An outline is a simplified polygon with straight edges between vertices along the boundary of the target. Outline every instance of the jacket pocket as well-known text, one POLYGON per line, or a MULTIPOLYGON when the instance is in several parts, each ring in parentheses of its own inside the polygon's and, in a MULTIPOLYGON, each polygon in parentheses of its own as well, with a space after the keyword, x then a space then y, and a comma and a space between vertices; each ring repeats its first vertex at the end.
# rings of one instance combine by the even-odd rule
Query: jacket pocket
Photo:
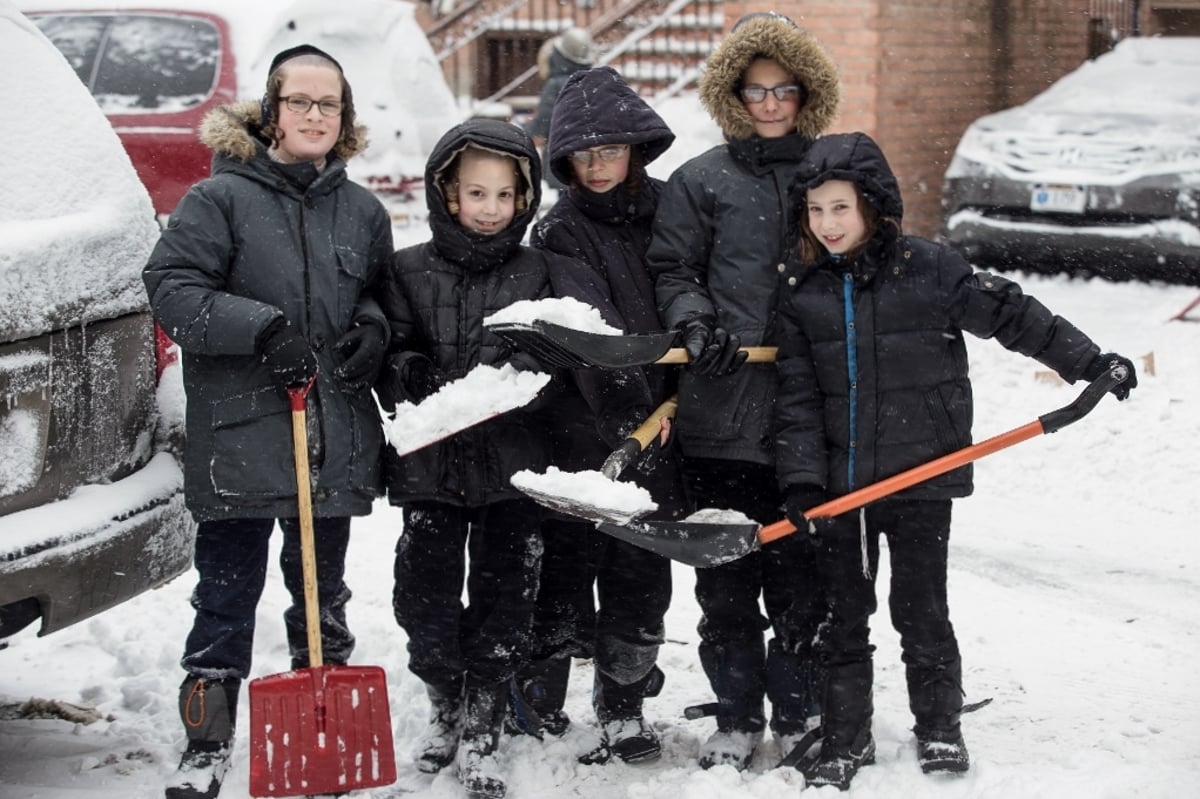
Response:
POLYGON ((970 439, 969 432, 969 420, 962 424, 964 411, 969 408, 970 401, 961 387, 955 384, 944 384, 925 392, 924 398, 930 416, 933 430, 940 448, 947 453, 968 445, 970 439))
POLYGON ((776 377, 773 364, 763 365, 746 365, 729 376, 715 378, 694 376, 685 371, 680 378, 680 401, 677 416, 680 434, 684 439, 730 441, 769 447, 771 424, 774 407, 776 377))
POLYGON ((290 410, 273 388, 265 388, 249 393, 236 395, 216 402, 213 407, 213 456, 210 465, 210 475, 215 493, 233 503, 251 503, 296 496, 296 486, 290 410))
POLYGON ((345 245, 335 244, 335 250, 338 266, 337 280, 338 294, 338 320, 342 329, 348 328, 353 318, 366 282, 369 268, 367 251, 345 245))

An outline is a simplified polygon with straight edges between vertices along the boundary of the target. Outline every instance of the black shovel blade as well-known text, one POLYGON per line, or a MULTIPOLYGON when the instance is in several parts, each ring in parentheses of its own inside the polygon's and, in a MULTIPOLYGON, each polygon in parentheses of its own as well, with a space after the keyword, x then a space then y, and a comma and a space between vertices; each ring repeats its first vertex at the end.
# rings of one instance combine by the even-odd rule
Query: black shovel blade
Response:
POLYGON ((629 524, 636 518, 627 509, 611 508, 585 503, 573 498, 546 493, 526 486, 518 486, 519 490, 543 506, 568 515, 601 524, 608 524, 618 527, 629 524))
POLYGON ((637 521, 622 526, 609 523, 600 523, 597 528, 610 536, 687 565, 699 568, 717 566, 734 561, 758 549, 759 545, 757 535, 761 526, 755 523, 719 523, 676 521, 637 521))
POLYGON ((530 353, 548 365, 565 368, 621 368, 652 364, 664 356, 674 343, 676 336, 674 332, 628 335, 608 335, 576 330, 542 320, 536 320, 530 323, 505 323, 488 326, 491 331, 511 342, 520 349, 530 353))

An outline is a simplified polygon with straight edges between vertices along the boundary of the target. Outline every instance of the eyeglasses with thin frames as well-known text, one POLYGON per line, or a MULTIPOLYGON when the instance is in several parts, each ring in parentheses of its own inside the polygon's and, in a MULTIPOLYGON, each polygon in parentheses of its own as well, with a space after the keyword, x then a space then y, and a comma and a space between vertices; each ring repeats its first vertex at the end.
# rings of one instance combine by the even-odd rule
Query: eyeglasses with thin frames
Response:
POLYGON ((743 101, 749 103, 760 103, 765 100, 768 92, 772 93, 779 102, 798 101, 800 97, 800 86, 793 84, 788 85, 781 85, 769 88, 758 86, 743 87, 740 91, 740 95, 743 101))
POLYGON ((294 95, 290 96, 283 96, 279 98, 290 111, 299 114, 306 114, 313 105, 317 106, 321 115, 328 117, 336 116, 341 113, 343 105, 341 101, 335 100, 324 100, 318 101, 303 96, 294 95))
POLYGON ((593 157, 597 157, 604 162, 611 162, 617 160, 630 149, 628 144, 605 146, 593 149, 573 151, 570 155, 571 160, 582 165, 591 165, 593 157))

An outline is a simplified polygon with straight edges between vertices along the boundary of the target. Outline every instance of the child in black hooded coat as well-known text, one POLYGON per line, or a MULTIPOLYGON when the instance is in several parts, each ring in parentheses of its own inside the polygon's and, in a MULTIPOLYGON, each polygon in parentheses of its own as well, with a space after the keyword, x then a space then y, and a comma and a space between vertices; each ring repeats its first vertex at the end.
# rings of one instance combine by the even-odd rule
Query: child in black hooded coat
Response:
POLYGON ((777 468, 789 519, 801 530, 815 533, 819 567, 829 586, 830 613, 817 644, 827 679, 822 705, 824 738, 819 760, 805 771, 809 784, 847 788, 860 766, 874 762, 875 746, 871 733, 873 668, 868 622, 876 607, 874 579, 878 566, 880 535, 886 536, 891 564, 889 607, 901 644, 920 763, 925 772, 963 772, 970 767, 959 719, 963 708, 962 665, 948 611, 947 565, 952 499, 972 493, 971 466, 964 466, 895 494, 854 513, 810 523, 803 513, 836 494, 840 496, 971 444, 972 399, 964 332, 996 340, 1008 349, 1034 358, 1070 382, 1095 379, 1119 363, 1129 374, 1112 392, 1121 400, 1138 384, 1130 359, 1101 351, 1088 337, 1004 277, 974 271, 953 249, 901 233, 902 204, 897 182, 877 144, 863 133, 830 135, 816 141, 797 174, 791 196, 800 227, 799 256, 789 261, 780 298, 779 389, 775 408, 777 468))

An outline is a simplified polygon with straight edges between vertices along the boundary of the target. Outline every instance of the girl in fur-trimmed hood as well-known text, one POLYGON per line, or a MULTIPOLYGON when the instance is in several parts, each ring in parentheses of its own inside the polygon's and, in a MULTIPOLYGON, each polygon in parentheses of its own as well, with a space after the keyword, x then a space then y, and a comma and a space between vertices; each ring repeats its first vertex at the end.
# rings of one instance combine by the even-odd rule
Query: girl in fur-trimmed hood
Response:
MULTIPOLYGON (((727 140, 683 165, 671 176, 659 202, 647 259, 663 327, 679 331, 690 362, 680 375, 675 429, 686 481, 696 506, 737 510, 763 525, 779 518, 783 499, 775 484, 772 420, 776 383, 773 364, 746 364, 741 346, 777 345, 774 319, 781 277, 790 248, 787 190, 815 138, 833 123, 839 105, 838 71, 819 43, 784 16, 757 12, 740 19, 709 59, 700 81, 700 98, 727 140)), ((717 730, 699 749, 701 767, 728 764, 740 769, 748 767, 767 726, 764 698, 771 703, 769 722, 783 753, 791 752, 819 716, 820 682, 815 666, 814 640, 825 611, 812 553, 800 539, 787 538, 732 564, 696 570, 696 597, 702 612, 699 657, 716 695, 717 730), (769 626, 775 635, 766 643, 762 632, 769 626)))

